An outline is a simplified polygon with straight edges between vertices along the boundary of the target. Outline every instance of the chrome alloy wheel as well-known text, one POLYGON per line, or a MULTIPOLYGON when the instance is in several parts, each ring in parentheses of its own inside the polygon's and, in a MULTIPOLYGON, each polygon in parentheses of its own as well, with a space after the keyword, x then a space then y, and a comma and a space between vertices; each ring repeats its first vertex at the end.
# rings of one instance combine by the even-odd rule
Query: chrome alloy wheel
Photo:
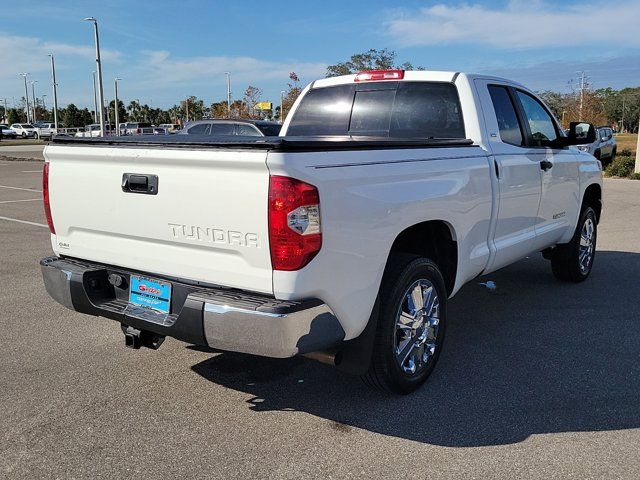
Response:
POLYGON ((579 248, 579 258, 578 256, 579 267, 582 274, 586 274, 588 272, 592 262, 595 250, 595 225, 592 218, 588 217, 583 226, 581 232, 579 248))
POLYGON ((403 295, 402 302, 396 316, 394 350, 397 363, 405 373, 414 374, 424 368, 435 352, 439 321, 439 302, 437 290, 429 280, 421 279, 414 282, 403 295))

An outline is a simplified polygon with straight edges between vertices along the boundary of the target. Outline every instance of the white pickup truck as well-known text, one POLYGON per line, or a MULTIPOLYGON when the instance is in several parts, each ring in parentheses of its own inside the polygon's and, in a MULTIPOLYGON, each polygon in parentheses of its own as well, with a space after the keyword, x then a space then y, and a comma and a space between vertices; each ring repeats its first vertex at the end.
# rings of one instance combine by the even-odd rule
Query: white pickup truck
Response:
POLYGON ((468 281, 541 251, 558 279, 577 282, 587 279, 593 265, 602 193, 601 164, 592 156, 569 146, 593 141, 594 127, 575 123, 567 135, 544 104, 526 87, 505 79, 451 72, 388 70, 317 80, 304 89, 284 124, 280 137, 209 137, 187 136, 87 139, 57 138, 45 149, 44 202, 55 256, 41 260, 45 286, 55 300, 73 310, 121 322, 127 346, 158 348, 166 335, 194 344, 272 357, 310 356, 364 377, 372 385, 397 393, 409 393, 426 381, 442 349, 447 317, 447 301, 468 281))

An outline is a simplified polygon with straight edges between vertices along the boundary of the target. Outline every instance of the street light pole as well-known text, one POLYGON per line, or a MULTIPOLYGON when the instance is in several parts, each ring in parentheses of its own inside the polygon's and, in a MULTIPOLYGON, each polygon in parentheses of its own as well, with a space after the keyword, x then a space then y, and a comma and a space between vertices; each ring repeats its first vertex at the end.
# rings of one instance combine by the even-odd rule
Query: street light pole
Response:
POLYGON ((115 121, 116 135, 120 137, 119 116, 118 94, 118 80, 122 80, 119 78, 115 78, 114 82, 115 100, 114 111, 115 109, 115 121))
POLYGON ((42 94, 42 107, 43 111, 46 111, 45 97, 47 96, 46 94, 42 94))
POLYGON ((96 81, 96 77, 95 79, 96 71, 92 72, 93 82, 93 89, 94 109, 94 123, 98 123, 98 111, 97 102, 96 81))
POLYGON ((24 82, 25 93, 26 109, 26 115, 27 119, 26 120, 28 124, 30 120, 30 110, 28 93, 27 80, 28 73, 22 73, 19 75, 23 76, 24 82))
POLYGON ((101 126, 100 135, 105 137, 105 126, 104 103, 103 87, 102 74, 102 68, 100 54, 99 40, 99 36, 97 20, 93 17, 89 17, 84 19, 86 21, 92 22, 94 26, 95 45, 96 53, 96 61, 98 77, 99 110, 100 114, 100 128, 101 126))
POLYGON ((227 118, 230 118, 231 114, 231 103, 230 101, 231 97, 230 76, 230 72, 225 72, 226 77, 227 91, 227 118))
POLYGON ((32 101, 33 118, 33 122, 36 122, 37 120, 36 110, 37 106, 37 98, 35 94, 35 84, 39 81, 35 80, 30 82, 32 87, 32 97, 33 103, 32 101))
POLYGON ((52 78, 53 100, 53 107, 54 127, 57 134, 58 131, 58 116, 57 93, 57 88, 55 70, 55 65, 54 58, 53 54, 49 54, 51 60, 52 78))

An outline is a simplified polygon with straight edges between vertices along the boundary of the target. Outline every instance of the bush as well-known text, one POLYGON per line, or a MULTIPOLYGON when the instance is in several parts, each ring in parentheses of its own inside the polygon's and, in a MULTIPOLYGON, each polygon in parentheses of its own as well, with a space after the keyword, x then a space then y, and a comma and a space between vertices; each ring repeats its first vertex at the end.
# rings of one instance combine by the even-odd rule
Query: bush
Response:
POLYGON ((636 180, 640 180, 640 173, 633 173, 630 177, 631 179, 636 180))
POLYGON ((615 158, 613 162, 606 167, 605 172, 606 176, 623 177, 630 177, 634 173, 635 165, 635 158, 631 156, 626 156, 620 155, 615 158))
POLYGON ((624 149, 618 152, 617 151, 617 155, 622 156, 634 156, 634 153, 629 149, 624 149))

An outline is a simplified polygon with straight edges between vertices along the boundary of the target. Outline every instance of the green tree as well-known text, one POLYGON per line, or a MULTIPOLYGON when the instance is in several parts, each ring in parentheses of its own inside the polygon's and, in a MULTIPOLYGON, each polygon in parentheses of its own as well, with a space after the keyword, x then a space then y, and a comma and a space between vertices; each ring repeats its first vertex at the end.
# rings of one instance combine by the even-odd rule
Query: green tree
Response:
MULTIPOLYGON (((127 112, 124 104, 122 100, 118 100, 118 122, 122 123, 127 121, 127 112)), ((108 105, 108 115, 111 120, 115 125, 115 100, 112 100, 108 105)))
POLYGON ((83 120, 81 111, 74 105, 76 104, 71 103, 65 108, 61 110, 60 118, 62 119, 62 123, 67 127, 82 127, 86 125, 86 124, 83 120))
POLYGON ((7 123, 10 125, 14 123, 18 123, 23 121, 25 121, 21 119, 24 118, 24 114, 23 114, 18 110, 14 108, 10 108, 12 109, 8 109, 7 116, 7 123))
POLYGON ((169 109, 167 113, 170 119, 170 123, 183 123, 184 118, 182 109, 179 105, 175 105, 169 109))
POLYGON ((132 100, 127 107, 127 112, 129 121, 138 122, 142 121, 141 110, 141 106, 138 101, 132 100))
POLYGON ((203 118, 204 112, 204 100, 199 99, 195 96, 188 96, 185 100, 181 102, 182 107, 185 113, 185 117, 188 120, 199 120, 203 118))
POLYGON ((352 55, 349 60, 328 66, 326 76, 330 77, 357 73, 361 71, 372 70, 384 70, 396 68, 406 70, 424 70, 424 67, 414 67, 412 63, 406 62, 400 64, 396 64, 396 51, 385 49, 378 50, 376 49, 371 49, 365 52, 352 55))

